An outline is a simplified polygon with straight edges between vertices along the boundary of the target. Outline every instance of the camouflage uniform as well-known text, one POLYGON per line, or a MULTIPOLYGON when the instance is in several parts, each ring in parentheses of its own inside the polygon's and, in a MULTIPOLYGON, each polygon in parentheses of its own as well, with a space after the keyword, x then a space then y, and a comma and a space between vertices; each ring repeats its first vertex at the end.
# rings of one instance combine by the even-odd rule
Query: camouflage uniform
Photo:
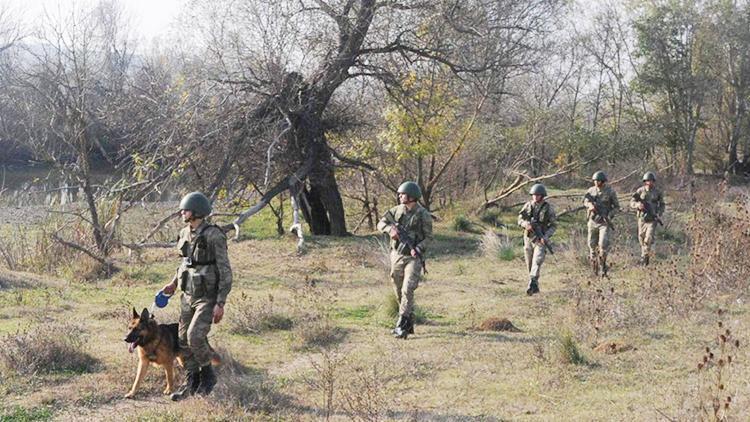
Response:
MULTIPOLYGON (((608 253, 612 228, 607 223, 603 217, 592 212, 589 212, 587 225, 588 231, 589 259, 596 263, 599 259, 598 264, 605 273, 607 253, 608 253)), ((602 212, 610 222, 615 212, 620 207, 616 193, 610 186, 606 185, 601 189, 596 186, 589 188, 586 193, 594 198, 602 208, 602 212)), ((584 204, 590 203, 589 199, 584 199, 584 204)))
MULTIPOLYGON (((548 239, 555 233, 557 226, 557 219, 555 211, 552 205, 545 200, 540 203, 530 199, 522 208, 518 216, 518 225, 523 227, 525 222, 538 221, 541 225, 542 231, 548 239)), ((535 240, 534 233, 524 230, 524 252, 526 263, 530 278, 536 282, 540 275, 540 270, 546 255, 546 247, 535 240)))
MULTIPOLYGON (((422 266, 419 259, 411 256, 409 248, 397 240, 391 239, 390 244, 391 250, 390 254, 391 270, 390 275, 394 290, 399 302, 399 315, 412 315, 414 307, 414 293, 421 279, 422 266)), ((420 251, 424 252, 432 239, 432 218, 428 210, 417 203, 410 212, 406 205, 402 204, 392 208, 388 211, 394 218, 406 231, 415 242, 420 251)), ((384 216, 377 225, 378 230, 385 233, 389 233, 392 227, 391 222, 384 216)))
POLYGON ((207 338, 212 323, 214 306, 218 303, 223 306, 232 287, 232 272, 228 257, 226 236, 221 229, 204 221, 193 231, 190 225, 182 229, 179 235, 178 246, 183 262, 178 271, 180 286, 182 292, 178 334, 180 345, 184 350, 184 366, 187 371, 195 371, 210 364, 211 352, 207 338))
MULTIPOLYGON (((643 211, 639 210, 639 202, 632 198, 630 204, 630 208, 637 210, 638 234, 639 241, 641 248, 641 257, 646 263, 651 253, 651 249, 654 242, 654 234, 657 222, 653 216, 647 216, 643 211)), ((665 205, 662 192, 655 187, 648 188, 647 186, 642 186, 636 190, 635 194, 643 201, 648 203, 657 216, 661 217, 665 209, 665 205)))

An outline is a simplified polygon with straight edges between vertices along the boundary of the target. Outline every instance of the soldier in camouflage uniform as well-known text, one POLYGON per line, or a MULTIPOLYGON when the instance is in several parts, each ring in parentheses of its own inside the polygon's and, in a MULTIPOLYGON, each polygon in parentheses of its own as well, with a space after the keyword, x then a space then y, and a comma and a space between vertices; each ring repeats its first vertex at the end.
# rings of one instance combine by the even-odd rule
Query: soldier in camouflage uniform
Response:
POLYGON ((612 234, 614 227, 611 220, 615 212, 620 208, 616 193, 610 186, 606 186, 607 176, 603 171, 597 171, 592 177, 594 184, 584 195, 584 205, 588 211, 588 221, 587 225, 588 231, 589 258, 594 274, 598 276, 601 269, 601 276, 608 276, 607 255, 612 234))
POLYGON ((180 211, 184 222, 189 224, 180 231, 177 246, 183 261, 171 283, 164 286, 163 291, 167 294, 173 294, 179 281, 182 292, 178 333, 180 346, 184 351, 185 381, 171 397, 174 401, 181 400, 195 393, 206 395, 211 392, 217 380, 211 365, 211 351, 207 338, 212 323, 219 323, 223 317, 225 303, 232 286, 232 272, 228 257, 226 236, 218 226, 209 223, 205 220, 211 213, 211 204, 207 197, 198 191, 185 195, 180 204, 180 211))
POLYGON ((541 267, 544 261, 550 237, 554 234, 557 224, 557 218, 553 206, 545 200, 547 194, 545 186, 541 184, 534 184, 529 193, 533 197, 522 208, 518 216, 518 225, 524 229, 524 253, 529 275, 529 283, 526 293, 532 295, 540 292, 538 285, 541 267), (535 229, 541 230, 535 234, 535 229))
POLYGON ((399 205, 390 209, 380 221, 377 226, 378 230, 389 235, 391 239, 390 245, 391 249, 390 256, 391 268, 390 275, 399 304, 399 316, 393 331, 394 336, 405 340, 409 334, 413 334, 414 320, 414 292, 421 280, 421 274, 423 267, 418 255, 423 254, 432 238, 432 217, 428 210, 423 207, 417 202, 421 196, 421 190, 415 182, 404 182, 398 189, 399 205), (417 250, 413 250, 400 241, 396 223, 401 226, 413 241, 417 250))
POLYGON ((630 208, 637 211, 638 233, 639 242, 641 247, 641 264, 645 266, 649 264, 652 246, 654 242, 654 234, 657 223, 661 221, 661 217, 665 209, 665 205, 662 192, 655 185, 656 181, 655 174, 651 172, 646 172, 642 178, 644 185, 636 190, 630 202, 630 208))

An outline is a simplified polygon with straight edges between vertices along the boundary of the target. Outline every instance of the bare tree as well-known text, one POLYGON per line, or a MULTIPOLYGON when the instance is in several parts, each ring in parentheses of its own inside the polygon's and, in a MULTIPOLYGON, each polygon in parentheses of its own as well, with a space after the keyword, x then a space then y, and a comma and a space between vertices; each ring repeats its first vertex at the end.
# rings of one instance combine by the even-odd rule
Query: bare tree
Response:
POLYGON ((340 0, 336 1, 314 0, 269 2, 259 0, 224 10, 221 4, 196 2, 196 10, 211 19, 211 25, 205 25, 203 41, 211 55, 209 70, 213 70, 213 78, 227 85, 238 86, 243 98, 258 105, 244 113, 228 150, 230 155, 221 169, 231 168, 238 151, 251 143, 259 156, 263 145, 279 151, 272 164, 277 171, 277 184, 267 192, 279 192, 288 187, 290 173, 305 183, 301 190, 307 207, 302 207, 313 233, 339 235, 347 233, 342 200, 335 174, 337 164, 365 166, 335 150, 328 143, 327 133, 337 122, 336 116, 328 113, 337 100, 335 93, 353 79, 374 78, 385 84, 395 84, 404 66, 418 66, 423 62, 439 62, 458 76, 496 72, 506 75, 520 71, 533 53, 533 40, 561 4, 556 1, 485 0, 432 2, 410 1, 340 0))

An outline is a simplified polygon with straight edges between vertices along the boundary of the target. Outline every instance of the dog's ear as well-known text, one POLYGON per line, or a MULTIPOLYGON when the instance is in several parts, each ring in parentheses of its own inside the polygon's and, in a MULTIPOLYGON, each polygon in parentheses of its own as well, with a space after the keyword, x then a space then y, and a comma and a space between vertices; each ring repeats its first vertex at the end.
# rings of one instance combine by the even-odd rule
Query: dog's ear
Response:
POLYGON ((141 314, 140 319, 146 321, 150 318, 149 313, 147 308, 144 308, 141 314))
POLYGON ((133 318, 139 318, 139 315, 134 307, 133 308, 132 310, 133 314, 133 318))

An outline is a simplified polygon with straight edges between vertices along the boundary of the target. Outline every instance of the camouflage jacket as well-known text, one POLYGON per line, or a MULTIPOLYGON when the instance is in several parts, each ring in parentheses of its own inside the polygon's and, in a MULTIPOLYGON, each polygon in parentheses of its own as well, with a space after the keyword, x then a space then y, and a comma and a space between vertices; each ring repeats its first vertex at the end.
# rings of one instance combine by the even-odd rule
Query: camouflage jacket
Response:
MULTIPOLYGON (((378 230, 387 234, 391 231, 392 224, 388 217, 388 213, 392 215, 394 220, 401 225, 415 242, 417 247, 423 252, 426 250, 433 238, 432 227, 432 217, 428 210, 418 204, 410 211, 405 205, 401 204, 390 209, 387 214, 379 222, 377 226, 378 230)), ((400 245, 399 241, 391 239, 390 246, 392 250, 398 250, 400 245)))
MULTIPOLYGON (((644 186, 640 186, 634 194, 640 197, 641 199, 649 204, 651 209, 657 216, 661 216, 665 209, 665 204, 662 192, 655 187, 648 189, 644 186)), ((645 220, 646 216, 644 212, 639 210, 639 202, 634 199, 630 199, 630 208, 637 210, 637 217, 645 220)), ((649 216, 647 223, 653 221, 653 216, 649 216)))
MULTIPOLYGON (((556 213, 552 204, 546 201, 539 203, 529 200, 522 208, 518 216, 518 225, 522 227, 524 222, 530 222, 534 219, 541 224, 542 231, 546 237, 550 237, 555 233, 557 226, 557 218, 556 213)), ((524 235, 527 237, 532 237, 534 233, 524 230, 524 235)))
MULTIPOLYGON (((586 193, 596 199, 599 205, 603 208, 601 211, 604 215, 603 216, 611 219, 615 214, 615 213, 620 207, 616 192, 609 186, 605 186, 602 190, 595 186, 590 187, 586 193)), ((597 221, 600 217, 590 211, 588 214, 588 220, 593 220, 601 225, 602 221, 597 221)), ((590 202, 588 199, 584 198, 584 205, 590 202)))
POLYGON ((214 300, 218 303, 224 304, 232 286, 232 272, 228 256, 227 242, 226 235, 219 227, 203 221, 201 225, 194 230, 188 225, 180 231, 177 246, 183 261, 178 272, 181 282, 181 290, 195 298, 205 298, 209 300, 214 300))

